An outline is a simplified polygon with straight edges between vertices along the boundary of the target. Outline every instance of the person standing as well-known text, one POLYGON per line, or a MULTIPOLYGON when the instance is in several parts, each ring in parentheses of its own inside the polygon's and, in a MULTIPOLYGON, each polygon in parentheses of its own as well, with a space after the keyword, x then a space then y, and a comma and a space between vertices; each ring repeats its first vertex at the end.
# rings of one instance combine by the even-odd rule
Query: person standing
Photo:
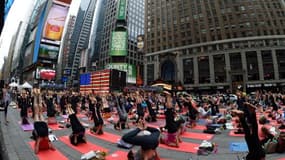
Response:
POLYGON ((7 126, 8 122, 7 117, 8 107, 11 101, 11 96, 8 89, 8 88, 7 84, 3 90, 3 94, 4 104, 4 111, 5 123, 7 126))

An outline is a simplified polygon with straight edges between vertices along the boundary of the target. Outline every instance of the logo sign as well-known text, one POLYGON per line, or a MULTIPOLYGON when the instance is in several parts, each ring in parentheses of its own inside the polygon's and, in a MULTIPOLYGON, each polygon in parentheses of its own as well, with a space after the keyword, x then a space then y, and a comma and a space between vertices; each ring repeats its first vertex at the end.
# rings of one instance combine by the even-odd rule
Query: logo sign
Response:
POLYGON ((137 47, 139 52, 143 52, 144 44, 144 36, 143 35, 139 35, 138 37, 137 35, 137 47))
POLYGON ((117 19, 120 20, 126 20, 126 12, 127 4, 127 0, 119 0, 118 5, 119 3, 118 8, 117 19))
POLYGON ((136 77, 137 73, 135 65, 133 65, 125 63, 111 63, 107 65, 106 68, 109 69, 116 69, 121 71, 125 71, 127 74, 127 82, 129 83, 136 84, 136 77))
POLYGON ((111 47, 110 56, 126 56, 127 54, 127 32, 125 31, 115 31, 117 32, 112 32, 112 36, 111 47))

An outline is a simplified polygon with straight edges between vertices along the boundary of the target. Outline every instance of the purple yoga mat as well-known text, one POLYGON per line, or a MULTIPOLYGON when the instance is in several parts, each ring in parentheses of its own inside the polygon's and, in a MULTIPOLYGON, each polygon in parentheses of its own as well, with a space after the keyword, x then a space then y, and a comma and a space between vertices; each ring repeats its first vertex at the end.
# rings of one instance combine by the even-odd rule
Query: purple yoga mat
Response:
POLYGON ((26 125, 21 125, 21 127, 23 130, 24 131, 32 131, 34 128, 33 124, 24 124, 26 125))
POLYGON ((67 119, 68 117, 68 115, 62 115, 63 118, 67 119))

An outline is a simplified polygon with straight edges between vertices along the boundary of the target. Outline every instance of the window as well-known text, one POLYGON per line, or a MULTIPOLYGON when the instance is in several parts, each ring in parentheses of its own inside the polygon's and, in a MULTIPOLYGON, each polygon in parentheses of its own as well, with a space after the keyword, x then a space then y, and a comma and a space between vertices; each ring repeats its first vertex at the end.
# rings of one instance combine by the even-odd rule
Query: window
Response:
POLYGON ((264 75, 262 76, 264 76, 264 80, 273 80, 274 78, 274 71, 273 62, 272 55, 270 50, 266 50, 268 51, 261 51, 263 64, 264 75))
POLYGON ((184 84, 193 84, 194 82, 194 69, 193 62, 193 58, 187 58, 189 59, 184 59, 183 62, 183 76, 184 84))
POLYGON ((198 58, 198 65, 199 79, 199 83, 210 83, 210 77, 209 62, 209 57, 207 56, 202 56, 198 58))
POLYGON ((259 80, 259 71, 258 66, 257 55, 255 51, 249 51, 251 52, 246 52, 247 68, 248 75, 248 79, 249 81, 254 80, 259 80))
POLYGON ((226 82, 226 76, 225 65, 226 67, 225 62, 225 58, 224 54, 219 54, 221 55, 215 55, 213 56, 214 62, 214 68, 215 82, 217 83, 221 83, 226 82))

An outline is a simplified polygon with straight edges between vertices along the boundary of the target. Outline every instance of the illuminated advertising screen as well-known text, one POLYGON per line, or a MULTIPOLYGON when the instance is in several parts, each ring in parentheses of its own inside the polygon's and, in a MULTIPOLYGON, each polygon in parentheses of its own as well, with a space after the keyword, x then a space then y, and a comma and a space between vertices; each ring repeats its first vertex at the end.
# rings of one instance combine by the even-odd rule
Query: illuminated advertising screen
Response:
POLYGON ((126 56, 127 54, 127 32, 125 31, 115 31, 113 32, 112 33, 111 47, 110 56, 126 56))
POLYGON ((40 44, 39 55, 40 58, 53 59, 57 59, 57 56, 59 52, 59 47, 55 46, 53 46, 45 44, 40 44))
POLYGON ((60 5, 53 3, 48 15, 46 21, 43 34, 43 37, 47 39, 56 41, 60 41, 62 36, 64 25, 68 11, 69 7, 60 5))
POLYGON ((8 14, 12 5, 13 5, 14 1, 15 0, 5 0, 5 5, 4 18, 6 20, 8 14))
POLYGON ((121 71, 125 71, 127 74, 127 83, 137 84, 136 83, 136 79, 137 73, 136 66, 131 64, 125 63, 111 63, 107 65, 106 68, 109 69, 116 69, 121 71))
POLYGON ((45 67, 37 67, 35 74, 35 79, 48 80, 54 80, 56 76, 56 71, 53 69, 45 67))
POLYGON ((120 20, 126 20, 126 16, 127 4, 127 0, 119 0, 118 4, 118 8, 117 19, 120 20))

